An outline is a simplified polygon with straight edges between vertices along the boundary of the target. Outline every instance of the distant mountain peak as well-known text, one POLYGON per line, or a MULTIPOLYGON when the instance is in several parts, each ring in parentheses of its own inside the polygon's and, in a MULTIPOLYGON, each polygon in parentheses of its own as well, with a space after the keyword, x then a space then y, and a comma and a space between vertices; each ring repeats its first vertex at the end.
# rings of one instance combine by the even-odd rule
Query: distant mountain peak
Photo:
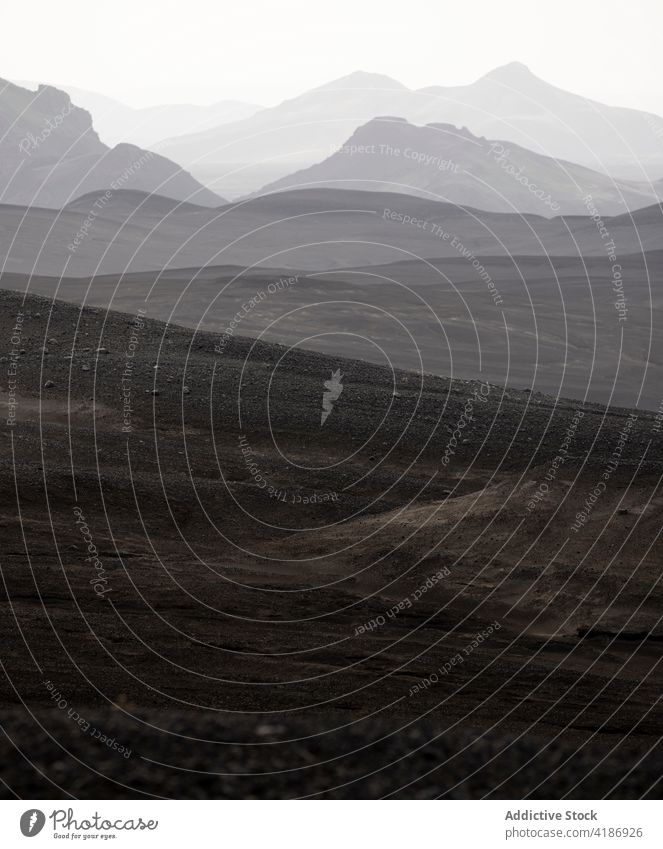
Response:
POLYGON ((368 120, 371 121, 393 123, 410 123, 407 118, 401 116, 389 115, 380 115, 368 120))
MULTIPOLYGON (((54 110, 65 109, 68 107, 80 109, 74 106, 68 93, 58 87, 47 84, 39 84, 36 91, 32 97, 38 98, 40 107, 54 110)), ((93 119, 89 116, 91 125, 93 119)), ((78 110, 82 113, 86 110, 78 110)))
POLYGON ((387 89, 406 90, 405 86, 396 80, 385 75, 361 71, 356 71, 337 79, 318 88, 317 90, 344 89, 387 89))
POLYGON ((542 82, 526 65, 520 62, 515 61, 504 65, 499 66, 483 76, 480 80, 489 80, 499 82, 508 85, 521 85, 524 83, 538 83, 542 82))

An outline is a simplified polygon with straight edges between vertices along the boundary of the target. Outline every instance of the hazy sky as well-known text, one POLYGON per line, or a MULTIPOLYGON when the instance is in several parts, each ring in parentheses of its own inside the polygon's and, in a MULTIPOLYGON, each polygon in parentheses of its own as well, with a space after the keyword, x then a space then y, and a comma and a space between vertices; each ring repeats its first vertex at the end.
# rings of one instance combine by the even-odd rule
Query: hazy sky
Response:
POLYGON ((357 69, 387 74, 412 87, 465 84, 499 65, 518 60, 550 83, 608 103, 647 109, 663 115, 663 51, 659 48, 663 24, 663 0, 553 0, 547 4, 529 0, 420 0, 410 3, 392 0, 242 0, 238 2, 194 0, 114 0, 92 3, 69 0, 33 0, 23 4, 4 2, 2 10, 2 46, 0 77, 66 84, 97 91, 135 105, 180 101, 203 103, 228 97, 269 105, 357 69))

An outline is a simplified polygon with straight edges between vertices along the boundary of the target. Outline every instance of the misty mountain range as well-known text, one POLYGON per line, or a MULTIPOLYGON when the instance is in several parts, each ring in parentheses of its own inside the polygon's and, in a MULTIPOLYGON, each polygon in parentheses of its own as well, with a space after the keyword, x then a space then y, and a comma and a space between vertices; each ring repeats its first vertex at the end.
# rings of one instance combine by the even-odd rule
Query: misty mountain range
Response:
POLYGON ((221 206, 225 198, 299 187, 323 187, 407 193, 485 210, 549 215, 586 213, 585 195, 590 194, 599 213, 611 216, 657 203, 663 193, 663 118, 634 110, 601 105, 545 83, 517 62, 491 72, 468 86, 412 90, 385 76, 357 72, 267 109, 228 100, 210 106, 164 105, 137 110, 94 92, 70 88, 72 96, 45 84, 35 92, 0 80, 0 198, 4 203, 59 208, 97 189, 145 191, 204 206, 221 206), (158 142, 170 132, 179 135, 158 142))
POLYGON ((645 338, 660 310, 655 293, 661 270, 663 220, 659 118, 634 111, 603 107, 549 86, 515 64, 460 89, 411 91, 387 78, 359 73, 232 121, 232 107, 168 107, 129 111, 83 92, 92 115, 66 93, 46 85, 35 91, 0 81, 0 261, 2 286, 111 308, 134 309, 147 297, 161 319, 217 330, 270 280, 294 279, 292 290, 253 312, 242 329, 258 336, 264 329, 275 342, 316 348, 320 328, 352 328, 334 353, 368 360, 376 355, 351 341, 367 337, 378 342, 401 368, 417 368, 417 361, 362 306, 368 298, 384 311, 407 317, 431 373, 446 375, 453 369, 420 297, 440 311, 455 374, 576 397, 656 408, 660 391, 659 347, 645 338), (167 126, 189 134, 145 147, 122 140, 149 129, 153 137, 167 126), (618 151, 630 149, 632 179, 618 151), (628 318, 629 333, 617 336, 622 315, 628 318), (472 305, 470 320, 453 298, 472 305), (639 371, 649 355, 646 384, 639 371), (272 326, 289 305, 290 316, 272 326))
MULTIPOLYGON (((167 138, 186 132, 198 132, 229 122, 248 117, 261 109, 258 105, 232 100, 224 100, 205 106, 184 103, 162 104, 146 107, 132 107, 108 96, 73 86, 62 85, 57 87, 67 92, 74 103, 86 110, 93 116, 94 126, 102 141, 111 146, 124 142, 141 147, 148 147, 167 138)), ((36 82, 15 81, 17 85, 35 90, 39 87, 36 82)))
POLYGON ((262 192, 311 187, 400 192, 494 212, 516 212, 549 215, 581 215, 587 213, 586 195, 591 195, 593 205, 604 215, 613 215, 650 205, 663 198, 663 180, 655 183, 618 181, 583 166, 545 156, 506 141, 492 141, 448 124, 430 124, 421 128, 396 117, 380 117, 358 128, 342 147, 322 162, 263 187, 262 192))
POLYGON ((213 185, 223 194, 247 194, 300 168, 319 162, 345 143, 358 127, 376 117, 387 115, 399 116, 417 125, 441 123, 468 128, 474 135, 509 141, 542 155, 573 162, 621 179, 652 180, 663 178, 663 118, 637 110, 608 106, 562 90, 538 78, 518 62, 496 69, 470 85, 455 87, 436 86, 413 91, 387 76, 358 72, 309 91, 249 117, 216 128, 163 141, 156 149, 196 174, 217 175, 213 185), (239 176, 229 174, 239 169, 239 176))
POLYGON ((67 93, 48 86, 39 86, 37 93, 0 79, 0 199, 1 203, 56 208, 62 207, 77 197, 97 189, 117 191, 126 187, 210 206, 217 206, 224 201, 202 185, 178 165, 159 154, 125 143, 110 148, 100 140, 89 113, 74 104, 67 93))

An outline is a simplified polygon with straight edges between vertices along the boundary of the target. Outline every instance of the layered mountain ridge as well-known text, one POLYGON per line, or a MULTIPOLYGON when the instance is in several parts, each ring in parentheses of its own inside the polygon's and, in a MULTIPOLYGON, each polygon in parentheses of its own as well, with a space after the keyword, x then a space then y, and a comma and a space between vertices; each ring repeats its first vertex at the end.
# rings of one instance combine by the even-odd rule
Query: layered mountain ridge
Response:
POLYGON ((398 115, 417 125, 440 123, 469 128, 474 135, 506 140, 545 156, 574 162, 621 179, 656 180, 663 178, 663 151, 659 130, 663 131, 663 118, 639 110, 609 106, 559 88, 540 79, 521 63, 512 63, 496 69, 466 86, 432 86, 413 91, 391 77, 359 71, 308 91, 244 119, 203 131, 164 140, 154 148, 210 180, 224 195, 223 186, 232 186, 231 195, 247 194, 302 167, 318 162, 343 144, 359 127, 379 115, 398 115))
POLYGON ((619 181, 580 165, 548 157, 506 141, 492 140, 476 136, 466 128, 440 123, 416 126, 401 117, 377 117, 358 128, 338 150, 322 162, 266 185, 260 193, 308 187, 399 192, 494 212, 519 212, 551 216, 588 214, 588 204, 604 215, 613 215, 650 205, 663 198, 663 183, 619 181))
POLYGON ((60 208, 79 196, 95 190, 135 189, 208 206, 223 204, 223 199, 207 189, 179 165, 160 155, 126 143, 110 148, 101 141, 94 127, 91 114, 75 105, 68 94, 52 86, 41 86, 34 92, 0 79, 0 199, 3 203, 54 208, 60 208))

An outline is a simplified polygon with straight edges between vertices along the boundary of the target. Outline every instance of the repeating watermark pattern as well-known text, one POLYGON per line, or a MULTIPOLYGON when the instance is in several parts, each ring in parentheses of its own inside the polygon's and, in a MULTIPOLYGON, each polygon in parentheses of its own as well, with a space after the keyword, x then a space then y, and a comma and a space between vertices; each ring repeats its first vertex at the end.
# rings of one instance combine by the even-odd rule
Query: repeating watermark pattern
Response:
POLYGON ((268 493, 270 497, 283 503, 298 504, 306 505, 311 504, 319 504, 339 501, 339 495, 336 491, 320 492, 315 492, 307 494, 302 494, 299 492, 294 492, 287 489, 277 489, 270 487, 268 493))
POLYGON ((446 444, 444 453, 441 460, 441 465, 446 468, 455 454, 460 440, 466 427, 475 420, 473 415, 476 402, 485 404, 490 393, 491 389, 490 384, 481 384, 480 387, 474 389, 470 398, 467 400, 446 444))
POLYGON ((583 202, 596 226, 598 232, 604 243, 604 248, 611 264, 612 288, 616 297, 614 307, 618 314, 618 322, 626 322, 628 310, 624 293, 623 270, 622 266, 618 261, 616 245, 603 218, 598 211, 591 194, 583 196, 583 202))
POLYGON ((129 165, 119 177, 111 182, 111 192, 119 191, 139 170, 153 158, 155 154, 151 151, 144 151, 139 158, 129 165))
POLYGON ((125 170, 119 177, 111 182, 111 187, 95 200, 81 226, 67 247, 70 254, 75 254, 80 246, 85 240, 93 228, 99 215, 117 192, 148 162, 153 158, 154 152, 146 151, 125 170))
POLYGON ((530 499, 527 505, 528 512, 532 512, 548 495, 550 491, 550 486, 556 478, 560 470, 566 462, 569 457, 569 450, 575 438, 577 429, 581 421, 585 414, 583 410, 577 410, 571 422, 567 428, 558 452, 551 461, 544 477, 544 480, 540 482, 535 492, 530 499))
POLYGON ((412 226, 429 233, 434 237, 447 243, 472 265, 479 277, 486 285, 496 306, 503 306, 503 299, 492 278, 485 267, 471 250, 464 245, 458 236, 447 231, 439 224, 424 218, 420 218, 389 208, 384 208, 382 214, 383 220, 390 221, 412 226))
POLYGON ((138 334, 145 329, 145 322, 146 310, 140 308, 131 321, 131 328, 125 352, 125 364, 121 379, 122 423, 122 433, 129 433, 133 432, 132 417, 133 413, 132 400, 132 385, 136 363, 135 358, 139 346, 140 338, 138 334))
POLYGON ((638 417, 637 413, 633 412, 629 414, 623 430, 619 433, 618 441, 601 475, 600 479, 584 501, 583 509, 576 513, 574 522, 571 526, 571 531, 575 533, 587 523, 596 504, 605 491, 612 475, 618 468, 622 455, 638 417))
POLYGON ((658 406, 652 427, 652 432, 657 434, 660 433, 661 427, 663 423, 663 397, 658 406))
POLYGON ((405 610, 413 608, 413 604, 420 600, 428 591, 437 585, 440 581, 452 574, 448 567, 444 567, 429 577, 411 594, 394 605, 384 614, 380 614, 374 618, 355 628, 355 636, 371 632, 384 625, 388 620, 393 619, 405 610))
POLYGON ((475 636, 463 649, 455 654, 439 667, 437 671, 433 672, 430 676, 423 678, 409 689, 408 696, 411 697, 427 690, 431 687, 439 682, 441 677, 447 676, 451 670, 463 664, 466 658, 470 656, 477 649, 494 633, 501 628, 500 622, 496 620, 475 635, 475 636))
POLYGON ((131 749, 118 743, 114 737, 110 737, 94 726, 72 707, 70 707, 68 701, 59 690, 54 683, 47 679, 42 682, 50 695, 50 697, 59 710, 66 711, 66 714, 72 721, 83 733, 88 735, 93 739, 97 740, 111 750, 115 751, 125 759, 129 759, 132 753, 131 749))
POLYGON ((7 411, 6 426, 11 427, 16 426, 18 403, 18 366, 22 350, 21 346, 23 338, 24 314, 22 311, 18 311, 16 317, 15 322, 10 339, 9 362, 7 369, 7 411))
POLYGON ((346 144, 341 146, 330 146, 330 153, 346 155, 351 157, 367 155, 374 156, 401 157, 421 166, 444 172, 460 173, 460 166, 451 160, 416 150, 410 147, 401 148, 387 144, 346 144))
POLYGON ((31 132, 27 133, 20 141, 18 146, 20 151, 27 157, 32 156, 49 138, 52 134, 60 128, 65 120, 75 108, 71 102, 52 118, 44 118, 44 129, 36 135, 31 132))
POLYGON ((554 212, 559 212, 561 208, 559 204, 553 199, 549 193, 540 188, 523 172, 522 168, 516 167, 509 159, 511 150, 499 142, 492 142, 486 154, 491 155, 497 164, 510 176, 521 185, 528 189, 531 194, 538 199, 545 205, 554 212))
POLYGON ((229 341, 233 338, 238 327, 253 311, 258 306, 272 295, 285 290, 289 289, 298 283, 298 276, 292 276, 290 277, 281 277, 279 280, 270 282, 266 288, 258 290, 253 296, 243 303, 241 307, 224 329, 220 335, 217 343, 214 348, 215 353, 220 354, 224 353, 226 347, 229 341))
POLYGON ((333 410, 335 402, 339 399, 343 391, 342 374, 339 368, 332 372, 329 380, 324 381, 325 390, 322 399, 321 426, 323 426, 333 410))
MULTIPOLYGON (((522 816, 547 812, 527 799, 656 794, 660 772, 657 676, 651 674, 663 631, 655 547, 662 448, 663 399, 656 414, 623 410, 636 391, 642 408, 660 401, 645 379, 662 352, 650 335, 653 301, 629 246, 655 247, 655 210, 633 216, 641 233, 602 215, 602 183, 575 191, 576 216, 547 220, 436 203, 467 177, 458 148, 429 145, 438 124, 388 144, 342 145, 335 160, 357 176, 399 171, 440 190, 436 199, 387 194, 349 198, 323 192, 236 196, 244 165, 206 176, 233 191, 231 203, 207 208, 169 202, 167 240, 154 201, 127 222, 144 247, 117 251, 111 243, 123 188, 149 185, 156 155, 133 148, 101 188, 63 211, 13 207, 0 229, 8 246, 5 301, 2 399, 8 399, 2 511, 3 665, 9 686, 3 688, 4 796, 71 798, 67 810, 43 801, 41 811, 15 801, 9 839, 109 840, 167 830, 137 797, 500 796, 523 799, 522 816), (58 243, 71 268, 49 270, 48 243, 32 263, 26 251, 42 239, 58 243), (575 286, 579 279, 600 292, 599 310, 575 286), (623 754, 631 737, 644 781, 623 754), (225 303, 210 334, 204 329, 211 312, 225 303), (354 359, 372 341, 371 363, 354 359), (255 331, 264 318, 275 344, 255 331), (78 802, 107 793, 119 802, 78 802), (584 261, 587 241, 598 259, 584 261)), ((563 191, 517 147, 468 135, 463 146, 478 148, 479 168, 526 210, 559 215, 563 191)), ((8 194, 17 200, 21 170, 32 172, 47 151, 54 166, 77 115, 41 121, 64 103, 56 100, 11 137, 8 194)), ((402 99, 448 110, 449 94, 404 91, 402 99)), ((658 146, 643 123, 633 138, 653 163, 658 146)), ((222 816, 209 830, 214 843, 238 842, 222 816)), ((478 87, 496 99, 512 79, 502 72, 478 87)), ((64 162, 66 183, 91 156, 64 162)), ((201 184, 182 171, 175 195, 201 184)), ((202 832, 194 814, 183 831, 202 832)))
POLYGON ((656 120, 655 116, 645 112, 644 118, 649 127, 652 131, 653 135, 660 139, 663 139, 663 125, 660 121, 656 120))
POLYGON ((496 306, 503 306, 503 300, 492 278, 483 265, 471 250, 466 247, 457 236, 452 236, 448 243, 464 258, 469 262, 476 271, 481 280, 485 283, 491 295, 496 306))
POLYGON ((389 208, 383 208, 382 217, 384 221, 392 221, 403 224, 412 226, 428 232, 433 232, 433 228, 437 226, 427 219, 415 217, 407 213, 405 213, 389 208))
POLYGON ((74 507, 73 512, 76 519, 76 524, 86 545, 89 556, 84 559, 92 565, 96 572, 89 582, 93 587, 97 595, 101 598, 105 597, 107 593, 112 592, 112 588, 108 587, 108 578, 104 567, 99 555, 98 550, 81 509, 78 507, 74 507))
POLYGON ((292 504, 313 505, 339 501, 339 493, 334 491, 314 492, 305 494, 277 486, 270 483, 266 475, 258 464, 255 453, 246 435, 241 434, 238 438, 238 445, 248 471, 258 489, 262 491, 270 498, 285 504, 292 504))

